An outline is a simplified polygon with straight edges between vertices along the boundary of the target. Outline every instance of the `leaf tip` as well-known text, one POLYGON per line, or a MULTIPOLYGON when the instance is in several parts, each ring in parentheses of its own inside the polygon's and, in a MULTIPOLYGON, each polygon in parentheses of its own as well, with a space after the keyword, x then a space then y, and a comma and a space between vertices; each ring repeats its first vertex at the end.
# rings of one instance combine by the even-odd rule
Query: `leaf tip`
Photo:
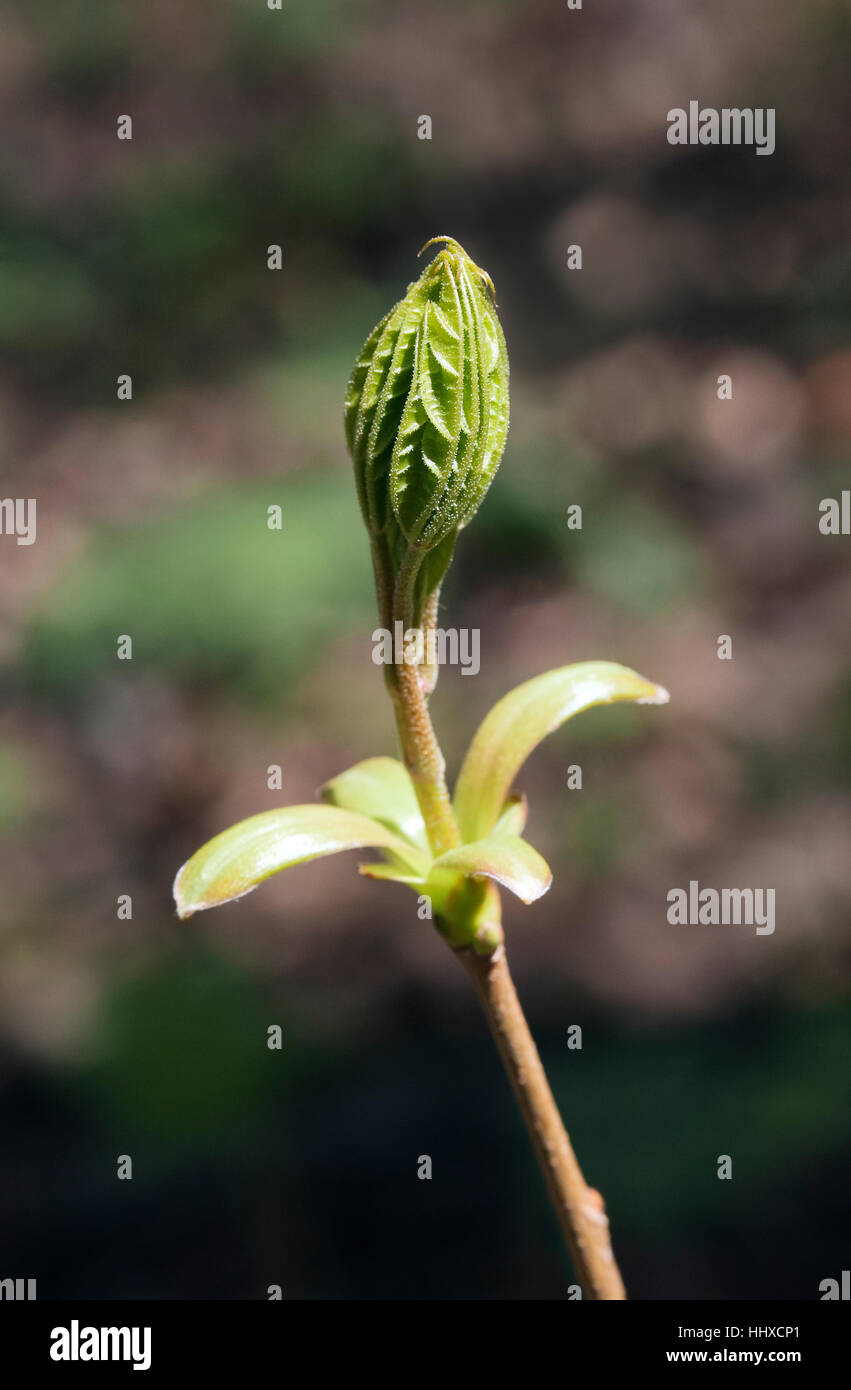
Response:
POLYGON ((670 699, 670 693, 666 688, 660 685, 656 685, 652 693, 641 697, 635 702, 641 705, 663 705, 669 703, 670 699))
POLYGON ((196 909, 194 905, 186 902, 181 891, 181 878, 187 865, 183 864, 175 877, 172 891, 178 917, 181 921, 188 920, 194 913, 196 909))
POLYGON ((542 880, 531 891, 531 896, 527 896, 521 895, 521 900, 526 905, 530 905, 537 901, 549 891, 553 882, 553 875, 551 871, 546 881, 542 880))

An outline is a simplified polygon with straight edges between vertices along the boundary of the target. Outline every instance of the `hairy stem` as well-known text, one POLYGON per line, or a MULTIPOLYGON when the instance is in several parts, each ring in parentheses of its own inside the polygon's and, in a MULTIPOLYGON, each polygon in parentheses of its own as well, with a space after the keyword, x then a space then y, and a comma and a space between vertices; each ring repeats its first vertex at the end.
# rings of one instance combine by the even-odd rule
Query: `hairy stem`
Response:
MULTIPOLYGON (((392 691, 398 731, 404 761, 413 783, 433 852, 438 855, 458 846, 460 839, 445 779, 445 763, 428 711, 426 684, 421 667, 404 661, 395 666, 392 691)), ((402 622, 404 632, 413 627, 415 583, 423 556, 410 546, 397 576, 392 608, 394 622, 402 622)))
POLYGON ((424 607, 421 622, 423 633, 426 654, 420 676, 420 682, 423 693, 426 698, 430 697, 433 693, 436 685, 439 673, 437 662, 431 663, 428 654, 429 650, 428 644, 434 633, 436 627, 439 602, 439 586, 427 601, 424 607))
POLYGON ((382 533, 371 539, 371 553, 380 625, 386 629, 391 630, 393 617, 393 583, 392 568, 387 541, 382 533))
MULTIPOLYGON (((612 1251, 604 1205, 600 1194, 587 1186, 565 1130, 510 975, 503 946, 489 947, 491 954, 477 954, 475 949, 457 950, 473 981, 520 1108, 586 1298, 599 1300, 623 1300, 626 1294, 612 1251)), ((388 672, 403 757, 414 786, 433 853, 437 856, 461 844, 445 779, 445 762, 428 712, 428 695, 436 673, 403 661, 388 672)), ((411 547, 402 561, 391 596, 387 579, 390 564, 385 550, 373 549, 379 607, 385 627, 401 620, 404 632, 413 626, 415 585, 423 556, 411 547)), ((492 882, 488 888, 491 910, 486 925, 491 943, 501 940, 499 894, 492 882)), ((423 627, 435 622, 436 604, 423 617, 423 627)), ((484 938, 477 945, 488 946, 484 938)))
POLYGON ((481 957, 466 949, 457 953, 471 975, 492 1033, 516 1097, 586 1298, 597 1300, 623 1300, 627 1296, 612 1250, 604 1203, 599 1193, 587 1186, 556 1105, 536 1047, 515 990, 503 947, 490 956, 481 957))

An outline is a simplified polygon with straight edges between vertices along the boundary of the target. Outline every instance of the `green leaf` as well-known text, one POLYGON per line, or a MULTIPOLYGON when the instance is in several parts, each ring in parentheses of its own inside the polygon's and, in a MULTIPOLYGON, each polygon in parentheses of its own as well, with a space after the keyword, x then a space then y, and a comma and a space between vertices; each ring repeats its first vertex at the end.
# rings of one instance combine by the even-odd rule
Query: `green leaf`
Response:
POLYGON ((425 826, 410 776, 401 761, 388 757, 374 757, 357 764, 329 781, 320 790, 321 798, 328 804, 369 817, 402 836, 426 856, 431 857, 425 826))
POLYGON ((384 826, 369 818, 327 805, 308 804, 287 807, 262 813, 241 822, 218 835, 197 851, 179 871, 174 883, 174 895, 179 917, 186 919, 194 913, 237 899, 255 888, 265 879, 285 868, 322 856, 354 848, 379 847, 409 858, 414 852, 407 843, 384 826))
POLYGON ((574 714, 597 705, 623 701, 651 704, 667 703, 668 692, 627 668, 610 662, 587 662, 556 669, 522 684, 500 700, 487 715, 471 742, 456 785, 454 809, 464 841, 474 841, 493 831, 520 767, 539 742, 574 714))
POLYGON ((424 890, 440 901, 441 890, 449 883, 449 877, 487 877, 495 880, 528 904, 539 898, 549 889, 552 879, 551 871, 542 856, 526 841, 515 835, 506 834, 479 840, 449 851, 434 861, 424 890))
POLYGON ((418 890, 424 888, 425 878, 421 875, 400 869, 395 864, 376 862, 378 863, 366 863, 358 865, 358 870, 361 875, 377 880, 399 882, 418 890))
POLYGON ((507 799, 493 830, 493 836, 512 835, 521 835, 525 827, 528 813, 528 802, 524 793, 513 793, 507 799))

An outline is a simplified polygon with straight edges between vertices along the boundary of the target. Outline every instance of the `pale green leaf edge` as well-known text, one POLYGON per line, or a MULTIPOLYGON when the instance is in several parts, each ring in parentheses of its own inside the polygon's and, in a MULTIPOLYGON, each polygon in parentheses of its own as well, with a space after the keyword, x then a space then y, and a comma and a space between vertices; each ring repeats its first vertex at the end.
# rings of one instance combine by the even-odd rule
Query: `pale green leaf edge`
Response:
MULTIPOLYGON (((411 846, 379 822, 333 806, 305 804, 263 812, 227 829, 202 846, 178 871, 173 890, 179 917, 185 920, 196 912, 242 898, 271 876, 284 869, 329 854, 366 847, 383 848, 410 860, 416 855, 411 846)), ((428 862, 423 855, 415 865, 417 872, 427 873, 428 862)))
POLYGON ((504 833, 463 845, 447 852, 434 861, 424 889, 428 892, 430 883, 439 880, 443 874, 457 874, 467 877, 483 876, 494 879, 528 905, 548 892, 552 882, 552 873, 546 862, 534 847, 517 835, 504 833))
POLYGON ((457 780, 453 806, 463 840, 469 843, 492 833, 520 768, 537 745, 570 717, 594 706, 624 701, 642 704, 666 704, 670 697, 667 690, 619 664, 608 662, 586 662, 555 669, 520 685, 495 704, 479 727, 470 744, 457 780))

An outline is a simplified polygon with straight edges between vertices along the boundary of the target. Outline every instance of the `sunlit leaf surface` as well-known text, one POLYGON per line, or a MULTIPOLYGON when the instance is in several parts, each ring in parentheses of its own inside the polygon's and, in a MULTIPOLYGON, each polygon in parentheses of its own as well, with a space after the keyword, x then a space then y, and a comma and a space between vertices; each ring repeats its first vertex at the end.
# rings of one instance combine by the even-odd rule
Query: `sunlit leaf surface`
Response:
POLYGON ((519 768, 542 739, 575 714, 597 705, 623 701, 651 704, 664 704, 669 698, 667 691, 627 668, 611 662, 585 662, 550 671, 515 688, 492 708, 476 732, 461 768, 454 797, 455 812, 464 841, 472 841, 490 833, 496 825, 519 768))
POLYGON ((402 856, 411 854, 411 847, 388 828, 369 818, 331 806, 309 804, 286 807, 250 817, 218 835, 197 851, 178 873, 173 888, 179 917, 186 919, 196 912, 237 899, 258 886, 265 879, 285 868, 322 856, 350 849, 373 847, 387 849, 402 856))

